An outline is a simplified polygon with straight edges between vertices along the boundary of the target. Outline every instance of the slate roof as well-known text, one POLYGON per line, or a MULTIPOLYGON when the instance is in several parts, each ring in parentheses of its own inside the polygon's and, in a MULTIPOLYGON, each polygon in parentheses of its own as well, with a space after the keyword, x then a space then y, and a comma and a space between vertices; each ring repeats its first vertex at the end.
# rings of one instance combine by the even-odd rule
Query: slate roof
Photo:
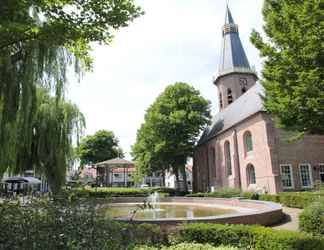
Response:
POLYGON ((246 55, 239 36, 238 27, 234 22, 232 15, 228 7, 227 6, 227 10, 225 19, 225 23, 223 27, 223 36, 221 53, 219 66, 218 71, 218 76, 220 76, 234 72, 245 72, 256 73, 251 68, 246 55))
POLYGON ((249 90, 220 112, 213 118, 212 123, 203 133, 198 143, 199 146, 217 135, 221 134, 221 133, 237 124, 247 118, 261 111, 265 111, 262 102, 261 96, 264 92, 262 85, 257 83, 253 86, 249 90))

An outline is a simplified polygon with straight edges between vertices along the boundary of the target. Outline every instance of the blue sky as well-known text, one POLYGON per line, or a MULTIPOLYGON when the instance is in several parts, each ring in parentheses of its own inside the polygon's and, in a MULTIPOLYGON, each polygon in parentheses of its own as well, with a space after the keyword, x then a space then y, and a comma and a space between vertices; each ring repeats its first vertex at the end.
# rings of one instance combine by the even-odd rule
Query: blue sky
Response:
MULTIPOLYGON (((217 88, 212 84, 212 76, 217 72, 221 40, 221 29, 225 18, 226 0, 136 0, 137 4, 143 8, 145 15, 137 19, 128 27, 116 32, 115 38, 110 46, 94 45, 92 55, 94 59, 94 67, 92 72, 88 73, 78 82, 71 77, 68 92, 68 98, 78 105, 86 118, 87 126, 85 134, 92 134, 101 129, 112 130, 119 139, 121 146, 126 153, 126 158, 131 158, 129 154, 136 138, 136 132, 144 118, 145 111, 166 86, 178 82, 187 82, 200 91, 203 96, 212 102, 212 113, 216 114, 218 110, 217 88)), ((234 19, 239 26, 240 37, 251 65, 255 66, 259 73, 261 69, 261 60, 258 56, 258 52, 249 41, 249 37, 253 28, 262 31, 262 18, 261 11, 263 0, 232 0, 229 5, 234 19)))

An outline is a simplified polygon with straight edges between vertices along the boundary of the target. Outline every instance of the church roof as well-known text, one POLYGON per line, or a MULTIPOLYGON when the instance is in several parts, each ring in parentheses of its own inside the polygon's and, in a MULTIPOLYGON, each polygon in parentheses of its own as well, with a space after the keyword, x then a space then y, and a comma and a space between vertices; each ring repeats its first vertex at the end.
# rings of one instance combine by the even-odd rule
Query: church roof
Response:
POLYGON ((198 145, 202 144, 219 134, 230 128, 249 117, 259 112, 264 110, 261 97, 264 92, 262 85, 257 83, 252 87, 245 93, 237 99, 237 100, 217 114, 213 119, 212 123, 204 132, 199 140, 198 145))
POLYGON ((230 9, 227 6, 227 10, 225 18, 225 23, 223 27, 223 35, 222 46, 219 65, 217 78, 224 75, 235 72, 251 73, 256 74, 254 70, 252 70, 249 63, 243 47, 239 36, 238 27, 234 22, 230 9))

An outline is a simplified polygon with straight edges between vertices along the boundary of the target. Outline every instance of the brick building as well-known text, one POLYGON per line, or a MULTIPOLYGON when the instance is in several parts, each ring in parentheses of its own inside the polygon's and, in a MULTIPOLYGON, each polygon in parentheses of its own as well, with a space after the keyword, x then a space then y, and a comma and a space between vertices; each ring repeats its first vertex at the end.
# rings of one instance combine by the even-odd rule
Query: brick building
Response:
POLYGON ((257 81, 257 73, 251 68, 239 37, 238 26, 234 22, 230 11, 227 7, 225 23, 222 32, 222 47, 218 74, 214 79, 214 83, 218 88, 220 112, 213 119, 211 126, 205 130, 199 141, 194 153, 193 184, 194 191, 206 191, 220 187, 229 187, 269 193, 277 193, 282 191, 311 189, 317 181, 324 183, 324 136, 309 135, 297 141, 289 142, 292 137, 290 133, 276 127, 270 115, 266 113, 263 107, 261 97, 264 89, 257 81))

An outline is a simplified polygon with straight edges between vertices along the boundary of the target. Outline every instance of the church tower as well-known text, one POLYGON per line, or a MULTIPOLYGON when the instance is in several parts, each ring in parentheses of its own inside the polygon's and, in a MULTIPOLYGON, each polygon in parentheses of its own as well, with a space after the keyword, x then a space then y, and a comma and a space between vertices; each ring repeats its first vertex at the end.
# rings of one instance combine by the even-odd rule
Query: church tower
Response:
POLYGON ((217 75, 214 79, 214 83, 217 87, 219 92, 219 100, 220 110, 224 109, 243 94, 257 82, 257 73, 250 66, 240 39, 238 29, 238 25, 234 23, 233 18, 228 6, 227 7, 225 22, 222 31, 222 47, 219 66, 217 75))

